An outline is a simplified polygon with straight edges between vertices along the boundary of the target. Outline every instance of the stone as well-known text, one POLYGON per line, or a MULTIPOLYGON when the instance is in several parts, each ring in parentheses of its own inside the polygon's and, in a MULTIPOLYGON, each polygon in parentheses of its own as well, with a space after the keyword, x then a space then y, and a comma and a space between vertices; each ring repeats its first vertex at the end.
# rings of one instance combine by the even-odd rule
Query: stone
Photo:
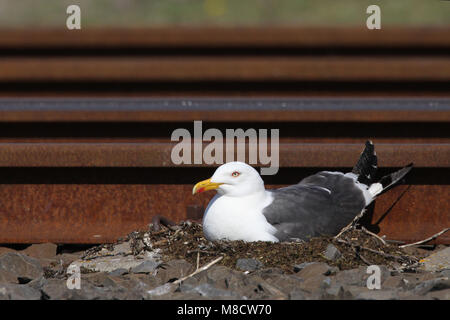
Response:
POLYGON ((261 297, 249 295, 250 300, 251 299, 264 299, 281 300, 285 300, 289 298, 289 294, 288 293, 287 288, 282 288, 282 290, 262 279, 260 279, 260 280, 255 283, 257 283, 257 287, 260 291, 261 297), (286 290, 286 292, 283 291, 286 290))
POLYGON ((41 265, 37 259, 24 255, 14 252, 9 252, 0 256, 0 283, 8 282, 13 283, 18 283, 27 281, 26 279, 30 280, 38 278, 43 275, 43 269, 41 265))
POLYGON ((86 281, 82 281, 80 289, 68 289, 65 280, 60 280, 50 279, 41 289, 47 299, 54 300, 92 300, 96 299, 109 300, 115 299, 132 300, 142 299, 146 297, 146 292, 141 292, 138 290, 130 290, 119 286, 115 288, 111 288, 97 287, 86 281))
POLYGON ((441 277, 445 277, 450 278, 450 269, 445 269, 441 271, 440 270, 439 275, 441 277))
POLYGON ((414 293, 418 295, 424 295, 428 293, 428 292, 441 290, 448 289, 450 288, 450 280, 447 278, 438 278, 430 280, 418 283, 416 287, 413 290, 414 293))
POLYGON ((252 275, 258 275, 264 279, 265 279, 274 275, 280 275, 285 273, 281 268, 271 267, 272 268, 268 268, 260 269, 252 273, 252 275))
POLYGON ((13 252, 17 252, 17 251, 11 248, 7 247, 0 246, 0 255, 5 254, 3 253, 13 252))
POLYGON ((270 276, 265 278, 264 280, 271 285, 275 287, 281 291, 287 294, 295 290, 301 286, 304 280, 296 276, 283 274, 274 274, 270 276))
POLYGON ((214 298, 216 299, 220 297, 224 297, 228 299, 232 297, 237 297, 235 293, 234 292, 230 290, 226 290, 214 287, 212 284, 206 283, 205 283, 195 286, 185 285, 187 284, 182 284, 180 287, 180 292, 195 293, 197 293, 204 297, 210 298, 214 298))
POLYGON ((327 259, 333 261, 338 260, 342 255, 338 248, 337 248, 332 244, 328 244, 327 248, 326 249, 323 253, 323 256, 327 259))
POLYGON ((428 293, 426 296, 434 300, 450 300, 450 289, 444 289, 446 290, 433 291, 428 293))
POLYGON ((347 300, 352 298, 353 297, 351 293, 342 286, 341 284, 333 283, 327 288, 325 290, 322 294, 320 298, 326 300, 347 300))
POLYGON ((382 284, 382 288, 384 289, 388 288, 389 289, 402 288, 406 288, 407 283, 408 283, 403 277, 399 276, 390 276, 392 277, 388 277, 382 284))
POLYGON ((34 288, 30 287, 26 285, 14 284, 0 284, 0 300, 41 300, 41 292, 34 288))
POLYGON ((178 279, 186 276, 192 273, 194 269, 192 265, 186 261, 182 259, 178 259, 176 260, 172 260, 162 264, 158 267, 156 277, 161 284, 178 279))
MULTIPOLYGON (((367 279, 371 274, 367 274, 367 267, 363 266, 358 268, 347 270, 343 270, 336 274, 336 281, 345 285, 353 285, 365 287, 367 286, 367 279)), ((381 283, 390 277, 390 273, 389 269, 385 266, 379 266, 381 273, 381 283)))
POLYGON ((263 263, 256 259, 252 259, 240 258, 242 259, 238 259, 236 263, 236 268, 243 271, 254 271, 262 268, 263 267, 263 263))
POLYGON ((307 266, 315 263, 317 262, 305 262, 303 263, 294 265, 294 272, 299 272, 305 268, 307 266))
POLYGON ((52 243, 43 243, 41 244, 33 244, 27 248, 21 251, 21 253, 38 259, 51 259, 55 257, 57 253, 57 245, 52 243))
POLYGON ((428 271, 437 272, 446 269, 450 269, 450 247, 447 247, 437 252, 432 254, 425 258, 421 260, 420 259, 421 265, 421 269, 428 271))
POLYGON ((163 296, 165 296, 174 292, 177 288, 177 286, 172 283, 167 283, 163 285, 162 285, 147 291, 147 294, 152 298, 163 296))
POLYGON ((127 274, 130 272, 126 269, 124 268, 120 268, 115 270, 114 270, 108 273, 108 275, 113 276, 121 276, 125 274, 127 274))
POLYGON ((156 275, 156 269, 161 265, 161 261, 155 260, 146 260, 137 266, 132 268, 131 268, 130 272, 133 273, 155 273, 156 275))
POLYGON ((125 242, 118 244, 115 245, 111 254, 114 255, 128 255, 132 254, 132 251, 131 246, 129 241, 128 241, 126 242, 125 242))
POLYGON ((140 291, 147 291, 152 289, 162 284, 154 276, 150 276, 146 274, 127 274, 123 276, 110 276, 108 277, 118 285, 127 289, 132 290, 138 289, 140 291))
POLYGON ((129 270, 136 267, 140 265, 144 262, 149 261, 160 262, 160 257, 159 253, 155 252, 147 252, 140 260, 132 255, 125 256, 121 255, 109 256, 99 256, 99 257, 87 260, 76 260, 70 264, 77 266, 80 268, 84 268, 90 271, 101 272, 111 272, 117 269, 125 269, 129 270))
POLYGON ((61 253, 63 254, 58 254, 54 259, 56 260, 58 264, 63 265, 69 265, 73 262, 80 259, 82 255, 82 253, 61 253))
POLYGON ((315 262, 307 265, 303 268, 296 275, 302 278, 309 278, 314 277, 319 275, 323 275, 327 276, 336 273, 339 269, 335 267, 331 267, 327 264, 325 263, 315 262))
POLYGON ((236 271, 224 266, 214 266, 205 272, 207 282, 212 283, 216 286, 220 288, 227 289, 236 289, 242 286, 244 279, 250 279, 245 276, 242 272, 236 271))
POLYGON ((357 300, 397 300, 400 298, 399 297, 396 290, 371 290, 367 289, 367 291, 362 292, 358 294, 355 298, 357 300))
POLYGON ((98 273, 93 273, 83 274, 81 275, 81 279, 82 283, 86 282, 86 281, 92 284, 97 287, 117 287, 117 283, 107 274, 102 272, 98 273))
POLYGON ((325 280, 324 278, 321 284, 321 288, 329 288, 331 286, 332 280, 330 277, 326 277, 325 280))
POLYGON ((292 300, 306 300, 307 298, 307 293, 305 291, 298 289, 294 290, 289 294, 289 299, 292 300))

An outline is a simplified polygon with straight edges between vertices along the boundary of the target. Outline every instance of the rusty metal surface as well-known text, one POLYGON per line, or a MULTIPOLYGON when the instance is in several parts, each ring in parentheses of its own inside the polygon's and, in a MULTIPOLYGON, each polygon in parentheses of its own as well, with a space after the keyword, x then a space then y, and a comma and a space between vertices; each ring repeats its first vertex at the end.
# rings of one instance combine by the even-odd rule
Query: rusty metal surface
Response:
MULTIPOLYGON (((160 184, 144 185, 129 185, 29 184, 19 185, 0 185, 0 206, 2 213, 0 217, 0 243, 36 243, 40 242, 89 243, 112 242, 134 230, 146 228, 155 214, 162 214, 169 218, 177 221, 188 218, 200 218, 199 214, 214 193, 208 193, 194 197, 191 194, 192 185, 164 185, 160 184)), ((412 241, 418 241, 439 231, 450 224, 448 196, 450 190, 448 185, 440 186, 415 185, 397 187, 382 196, 376 201, 374 213, 371 222, 376 225, 371 227, 381 235, 386 234, 389 239, 412 241), (389 212, 385 218, 379 221, 388 210, 389 212)), ((450 238, 447 234, 438 239, 438 243, 450 243, 450 238)))
POLYGON ((256 47, 303 47, 307 46, 344 47, 364 46, 369 47, 421 47, 425 46, 450 47, 449 27, 442 26, 428 27, 385 27, 374 32, 364 27, 359 28, 355 27, 282 27, 278 26, 226 28, 214 27, 190 27, 185 26, 176 28, 130 29, 92 29, 77 31, 61 29, 0 29, 0 48, 4 49, 13 48, 56 48, 60 47, 71 48, 95 48, 99 46, 109 48, 124 47, 151 48, 164 46, 169 47, 256 47))
POLYGON ((365 98, 331 98, 287 99, 261 98, 257 99, 233 98, 158 99, 144 98, 100 98, 92 99, 56 98, 38 99, 34 98, 10 99, 1 98, 0 103, 0 122, 184 122, 196 120, 222 122, 350 122, 437 122, 450 121, 450 99, 438 98, 399 98, 395 99, 365 98))
POLYGON ((245 56, 239 57, 234 56, 216 57, 208 56, 186 57, 128 57, 19 57, 5 57, 0 60, 0 82, 41 81, 51 82, 68 81, 106 81, 110 82, 121 81, 129 82, 152 81, 170 82, 189 81, 407 81, 450 81, 450 57, 392 57, 388 56, 378 57, 335 57, 331 56, 321 57, 308 56, 304 57, 293 57, 281 56, 265 57, 257 56, 249 57, 245 56))
POLYGON ((121 30, 112 29, 71 31, 62 30, 0 30, 0 96, 20 97, 29 96, 252 96, 403 96, 448 96, 447 82, 450 78, 450 64, 448 56, 450 46, 449 27, 405 28, 384 28, 375 32, 362 28, 310 28, 274 27, 268 28, 168 28, 121 30))
MULTIPOLYGON (((208 166, 204 164, 196 165, 190 164, 175 165, 171 160, 171 152, 176 143, 165 143, 0 143, 0 167, 171 167, 208 166)), ((338 144, 322 143, 280 143, 279 148, 280 167, 352 167, 361 152, 361 144, 350 144, 342 143, 338 144)), ((450 143, 422 144, 391 144, 377 144, 377 153, 383 154, 379 161, 381 166, 390 167, 401 167, 412 161, 417 167, 450 167, 450 143)), ((194 148, 191 148, 192 160, 194 148)), ((259 161, 258 165, 265 165, 259 161)))

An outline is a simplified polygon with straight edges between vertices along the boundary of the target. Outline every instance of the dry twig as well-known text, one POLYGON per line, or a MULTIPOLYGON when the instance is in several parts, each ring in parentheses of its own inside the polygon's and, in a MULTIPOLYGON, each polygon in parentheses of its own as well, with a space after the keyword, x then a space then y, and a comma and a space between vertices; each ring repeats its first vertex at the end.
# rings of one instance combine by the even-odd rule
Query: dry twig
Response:
POLYGON ((192 273, 188 275, 173 282, 173 284, 178 284, 184 281, 189 278, 194 276, 199 273, 208 269, 215 264, 223 259, 223 256, 220 257, 216 259, 204 266, 196 270, 192 273))
POLYGON ((364 250, 381 255, 385 257, 390 258, 397 259, 395 260, 401 261, 405 260, 405 258, 400 256, 390 254, 380 251, 369 248, 364 246, 356 245, 356 246, 350 242, 340 239, 336 239, 337 242, 352 246, 353 247, 357 247, 364 250))
POLYGON ((363 209, 352 221, 337 234, 334 238, 334 239, 338 239, 341 235, 354 227, 354 226, 365 213, 366 211, 366 209, 363 209))
POLYGON ((384 244, 382 245, 387 245, 386 241, 382 238, 368 230, 364 227, 362 226, 361 228, 363 232, 376 238, 384 244))
POLYGON ((403 248, 418 245, 423 244, 432 240, 436 239, 436 238, 450 230, 450 228, 445 228, 443 230, 428 238, 414 243, 402 245, 398 247, 401 248, 403 248))
POLYGON ((200 251, 198 251, 197 254, 196 266, 196 270, 200 269, 199 268, 200 256, 200 251))

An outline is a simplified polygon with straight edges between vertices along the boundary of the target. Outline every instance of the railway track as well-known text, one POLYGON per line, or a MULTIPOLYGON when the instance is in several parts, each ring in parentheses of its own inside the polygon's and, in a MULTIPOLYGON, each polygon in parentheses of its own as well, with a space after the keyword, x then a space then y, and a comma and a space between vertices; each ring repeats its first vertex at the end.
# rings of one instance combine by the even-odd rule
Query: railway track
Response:
MULTIPOLYGON (((280 130, 279 156, 280 168, 277 175, 263 177, 269 187, 295 183, 305 176, 319 170, 330 169, 349 170, 355 163, 366 139, 372 138, 376 146, 382 173, 412 162, 416 163, 414 171, 408 176, 407 183, 392 190, 378 199, 369 218, 372 229, 393 239, 407 241, 419 240, 426 234, 438 232, 449 223, 448 181, 450 162, 450 146, 448 136, 448 120, 450 113, 450 99, 218 99, 58 99, 4 99, 0 100, 0 120, 3 131, 0 139, 1 204, 0 242, 43 242, 86 243, 109 242, 135 229, 145 227, 155 214, 162 214, 174 220, 190 218, 199 219, 211 195, 191 196, 191 189, 195 181, 211 175, 214 169, 203 164, 193 165, 175 165, 171 160, 171 150, 177 142, 171 141, 171 133, 177 128, 185 128, 193 134, 193 121, 205 113, 203 128, 232 129, 264 128, 280 130), (231 121, 230 116, 233 112, 240 116, 238 121, 231 121), (364 112, 379 113, 378 117, 368 117, 364 112), (256 111, 273 117, 256 117, 256 111), (333 122, 328 121, 330 111, 333 115, 333 122)), ((449 238, 444 235, 439 241, 448 242, 449 238)))
MULTIPOLYGON (((372 230, 393 240, 414 241, 423 239, 450 225, 449 204, 450 140, 449 136, 450 106, 448 83, 450 79, 450 40, 448 28, 394 29, 376 32, 354 29, 299 29, 289 28, 259 29, 245 28, 238 30, 216 29, 176 29, 112 31, 0 31, 0 210, 0 243, 96 243, 111 242, 133 230, 145 227, 157 213, 175 220, 199 219, 212 194, 191 197, 191 189, 195 182, 212 174, 214 167, 203 164, 174 165, 170 156, 175 143, 169 139, 176 128, 184 128, 193 133, 194 120, 202 120, 203 132, 207 129, 279 129, 280 168, 277 175, 263 177, 269 188, 298 182, 303 177, 320 170, 349 170, 357 159, 366 139, 374 140, 379 158, 380 175, 413 161, 416 166, 404 183, 379 198, 364 222, 372 230)), ((437 243, 450 243, 450 234, 437 239, 437 243)))
POLYGON ((79 31, 57 30, 0 30, 0 95, 5 96, 146 96, 212 96, 216 95, 237 96, 313 96, 317 95, 350 96, 448 96, 448 82, 450 78, 450 40, 448 27, 422 28, 385 28, 377 31, 355 28, 273 28, 204 29, 200 28, 136 30, 85 30, 79 31))

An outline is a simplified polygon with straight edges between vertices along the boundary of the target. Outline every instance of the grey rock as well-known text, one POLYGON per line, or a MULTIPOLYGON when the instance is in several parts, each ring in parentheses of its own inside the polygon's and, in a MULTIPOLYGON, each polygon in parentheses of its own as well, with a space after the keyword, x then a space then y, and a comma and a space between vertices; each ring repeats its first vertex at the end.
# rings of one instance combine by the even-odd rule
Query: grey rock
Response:
POLYGON ((425 281, 418 284, 413 290, 414 293, 418 295, 424 295, 428 293, 428 292, 441 290, 450 289, 450 280, 447 278, 437 278, 431 280, 425 281))
POLYGON ((284 274, 284 271, 280 268, 275 268, 271 267, 273 268, 268 268, 260 269, 252 273, 252 275, 257 275, 264 279, 265 279, 274 275, 280 275, 284 274))
POLYGON ((147 260, 138 265, 138 266, 131 268, 130 272, 133 273, 154 273, 158 267, 160 264, 161 266, 161 261, 157 260, 149 259, 151 260, 147 260))
POLYGON ((421 268, 426 271, 438 272, 439 271, 450 268, 450 247, 447 247, 437 252, 430 255, 422 260, 422 264, 421 268))
POLYGON ((40 244, 33 244, 21 252, 23 254, 39 259, 50 259, 55 257, 57 253, 57 245, 52 243, 44 243, 40 244))
POLYGON ((338 248, 337 248, 332 244, 328 244, 327 248, 326 249, 323 253, 324 257, 329 260, 334 261, 340 258, 342 255, 338 248))
POLYGON ((315 262, 307 265, 301 269, 301 271, 296 274, 298 276, 302 278, 309 278, 314 277, 320 275, 324 275, 326 276, 331 275, 336 273, 339 269, 335 267, 332 267, 325 263, 315 262))
POLYGON ((263 263, 256 259, 252 259, 240 258, 242 259, 238 259, 236 263, 236 268, 243 271, 254 271, 262 268, 263 267, 263 263))
MULTIPOLYGON (((347 285, 353 285, 365 287, 367 286, 367 279, 371 274, 367 274, 367 267, 363 266, 355 269, 345 270, 341 271, 336 274, 336 281, 342 284, 347 285)), ((381 284, 389 277, 390 277, 390 273, 389 269, 385 266, 379 266, 381 273, 381 284)))
POLYGON ((307 300, 307 296, 308 296, 307 292, 304 291, 299 289, 294 289, 289 295, 289 299, 292 300, 307 300))
POLYGON ((54 259, 56 260, 58 264, 63 265, 69 265, 73 262, 79 259, 80 259, 83 254, 84 253, 80 252, 78 253, 64 253, 56 255, 54 259))
POLYGON ((109 256, 111 255, 100 256, 87 260, 77 260, 71 263, 71 265, 77 266, 80 268, 82 267, 88 270, 98 272, 111 272, 117 269, 123 268, 128 270, 138 266, 146 261, 159 261, 161 255, 157 252, 146 252, 142 257, 138 258, 132 255, 125 256, 121 255, 109 256))
POLYGON ((158 267, 156 277, 161 284, 184 277, 192 273, 194 270, 193 265, 182 259, 178 259, 176 260, 172 260, 162 264, 158 267))
POLYGON ((293 275, 279 274, 272 274, 272 275, 265 278, 264 280, 269 284, 275 287, 279 290, 286 294, 290 293, 290 292, 294 291, 300 287, 304 281, 304 280, 298 277, 293 275))
POLYGON ((108 300, 119 299, 136 300, 145 298, 146 293, 135 290, 128 290, 122 287, 112 288, 97 287, 86 281, 82 282, 80 289, 67 289, 66 281, 50 279, 43 287, 42 291, 48 299, 55 300, 108 300))
POLYGON ((166 296, 173 293, 177 288, 177 286, 172 283, 166 283, 166 284, 159 286, 147 291, 147 294, 152 298, 166 296))
POLYGON ((399 296, 396 290, 371 290, 367 289, 367 291, 359 293, 355 298, 357 300, 398 300, 399 296))
POLYGON ((439 272, 439 276, 441 277, 445 277, 450 278, 450 267, 449 269, 445 269, 439 272))
POLYGON ((121 276, 125 274, 127 274, 130 272, 127 269, 123 268, 119 268, 117 269, 116 269, 108 273, 108 275, 113 276, 121 276))
POLYGON ((41 292, 38 290, 27 285, 13 284, 0 284, 0 300, 41 300, 41 292))
MULTIPOLYGON (((278 287, 262 279, 257 280, 258 279, 253 279, 257 281, 253 283, 257 284, 256 288, 261 292, 259 292, 261 296, 260 297, 249 294, 249 298, 254 299, 268 299, 285 300, 289 298, 289 296, 288 292, 290 291, 289 289, 282 286, 278 285, 278 287), (280 289, 281 286, 281 291, 280 289)), ((254 290, 255 293, 259 293, 258 292, 254 290)))
POLYGON ((197 286, 193 286, 182 284, 180 287, 180 292, 195 293, 197 293, 205 297, 211 298, 226 297, 226 298, 237 297, 237 296, 234 292, 230 290, 226 290, 214 287, 212 284, 206 283, 204 283, 197 286))
POLYGON ((37 259, 24 255, 14 252, 9 252, 0 256, 0 283, 8 282, 13 283, 20 283, 19 278, 23 280, 27 279, 30 280, 38 278, 43 275, 43 269, 41 265, 37 259))
POLYGON ((118 286, 116 282, 106 273, 89 273, 87 274, 83 274, 81 275, 81 279, 82 283, 88 282, 97 287, 116 287, 118 286))
POLYGON ((326 277, 322 282, 321 284, 321 288, 329 288, 331 286, 332 282, 331 278, 330 277, 326 277))
POLYGON ((113 281, 119 286, 123 287, 129 290, 147 291, 152 289, 162 284, 155 277, 145 274, 128 274, 121 276, 108 276, 113 281))
POLYGON ((27 286, 33 288, 37 290, 39 290, 49 281, 43 276, 40 277, 35 279, 28 283, 27 282, 27 286))
POLYGON ((307 265, 299 272, 295 276, 299 277, 304 280, 299 286, 299 288, 311 294, 318 295, 326 288, 331 285, 331 279, 327 276, 334 274, 338 271, 338 268, 332 267, 325 263, 320 263, 316 262, 307 265))
POLYGON ((131 246, 129 241, 121 243, 115 245, 111 254, 114 255, 128 255, 132 254, 132 251, 131 246))
POLYGON ((399 276, 392 276, 385 279, 385 280, 382 284, 382 288, 385 289, 391 289, 400 288, 407 289, 408 281, 403 278, 405 277, 399 276))
POLYGON ((251 279, 247 277, 241 272, 236 271, 224 266, 215 266, 206 271, 206 281, 211 284, 213 284, 217 287, 227 289, 235 290, 240 288, 247 283, 246 280, 251 279))
POLYGON ((17 251, 11 248, 4 246, 0 246, 0 256, 4 254, 4 253, 11 252, 17 252, 17 251))
POLYGON ((299 272, 305 268, 307 266, 315 263, 317 262, 305 262, 303 263, 294 265, 294 272, 299 272))
POLYGON ((325 289, 321 296, 321 299, 326 300, 345 300, 350 299, 353 297, 351 293, 347 290, 340 284, 338 284, 334 283, 329 287, 325 289))
POLYGON ((428 293, 426 296, 434 300, 450 300, 450 289, 444 289, 446 290, 433 291, 428 293))

